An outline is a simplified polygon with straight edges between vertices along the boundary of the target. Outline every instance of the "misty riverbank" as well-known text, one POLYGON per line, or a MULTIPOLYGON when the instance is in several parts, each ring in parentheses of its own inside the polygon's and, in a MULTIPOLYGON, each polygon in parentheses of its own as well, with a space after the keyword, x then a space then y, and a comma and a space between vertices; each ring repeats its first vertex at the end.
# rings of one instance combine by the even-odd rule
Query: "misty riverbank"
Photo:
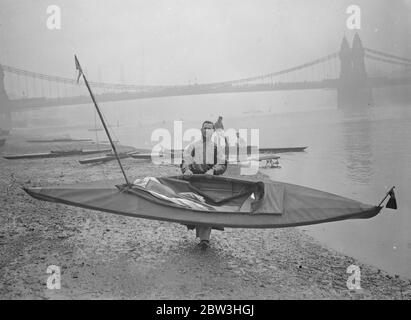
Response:
MULTIPOLYGON (((0 158, 0 299, 174 299, 411 299, 411 284, 409 280, 394 276, 321 246, 318 242, 295 228, 262 230, 256 229, 227 229, 223 232, 213 230, 211 248, 204 253, 196 247, 197 241, 193 232, 178 224, 131 218, 39 201, 29 197, 18 184, 33 185, 58 184, 122 178, 116 163, 82 166, 77 162, 79 156, 50 159, 10 161, 0 158), (49 290, 46 286, 47 275, 46 270, 49 265, 61 266, 62 288, 58 290, 49 290), (361 291, 348 291, 346 284, 348 278, 347 267, 354 264, 361 268, 361 291)), ((178 174, 178 168, 171 166, 158 166, 126 158, 123 163, 130 177, 156 176, 178 174)), ((27 149, 25 144, 11 138, 2 152, 22 152, 27 149)), ((260 179, 267 178, 260 174, 250 179, 260 179)))

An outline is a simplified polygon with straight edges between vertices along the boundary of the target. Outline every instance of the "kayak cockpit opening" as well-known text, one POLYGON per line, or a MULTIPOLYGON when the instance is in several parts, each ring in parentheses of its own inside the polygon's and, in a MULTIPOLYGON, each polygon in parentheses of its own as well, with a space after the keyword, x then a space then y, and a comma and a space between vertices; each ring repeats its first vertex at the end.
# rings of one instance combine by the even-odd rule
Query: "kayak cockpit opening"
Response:
POLYGON ((132 193, 150 200, 154 202, 160 202, 164 204, 171 205, 170 204, 195 210, 215 212, 233 212, 256 213, 264 202, 265 197, 265 186, 263 182, 242 181, 228 178, 219 178, 202 175, 197 175, 188 177, 184 176, 155 178, 153 177, 147 177, 135 180, 131 186, 123 185, 117 186, 120 191, 132 193))

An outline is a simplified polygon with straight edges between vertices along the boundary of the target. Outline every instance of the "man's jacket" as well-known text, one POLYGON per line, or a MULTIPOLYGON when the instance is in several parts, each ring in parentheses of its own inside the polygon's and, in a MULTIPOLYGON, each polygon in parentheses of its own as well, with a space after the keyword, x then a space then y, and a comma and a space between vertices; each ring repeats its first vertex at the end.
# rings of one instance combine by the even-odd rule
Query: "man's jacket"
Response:
POLYGON ((221 175, 226 171, 227 167, 227 160, 225 154, 225 147, 219 147, 212 141, 206 141, 203 139, 190 143, 184 150, 183 156, 183 160, 181 165, 181 169, 184 174, 187 169, 189 169, 195 174, 205 174, 208 170, 213 169, 215 175, 221 175))

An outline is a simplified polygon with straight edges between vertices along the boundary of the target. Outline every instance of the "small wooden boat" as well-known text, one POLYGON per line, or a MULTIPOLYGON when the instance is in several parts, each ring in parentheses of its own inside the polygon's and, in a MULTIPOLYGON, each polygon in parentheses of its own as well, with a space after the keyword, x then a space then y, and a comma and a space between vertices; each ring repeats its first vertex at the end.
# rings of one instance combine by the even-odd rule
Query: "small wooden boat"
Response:
POLYGON ((51 151, 47 153, 22 154, 20 155, 5 155, 2 157, 9 160, 28 159, 33 159, 50 158, 63 157, 77 155, 87 155, 101 153, 110 151, 112 149, 102 149, 100 150, 75 150, 59 151, 61 150, 55 151, 51 151))

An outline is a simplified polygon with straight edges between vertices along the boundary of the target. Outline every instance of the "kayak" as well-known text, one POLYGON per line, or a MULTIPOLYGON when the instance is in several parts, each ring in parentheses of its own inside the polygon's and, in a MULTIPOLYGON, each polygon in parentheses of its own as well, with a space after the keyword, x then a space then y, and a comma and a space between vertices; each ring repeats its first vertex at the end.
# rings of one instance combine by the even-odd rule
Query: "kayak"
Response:
POLYGON ((299 226, 351 219, 367 219, 376 216, 383 207, 366 204, 327 192, 287 183, 271 181, 252 181, 236 178, 206 175, 190 175, 192 176, 150 177, 136 180, 133 184, 129 185, 106 181, 96 182, 80 185, 68 185, 45 187, 29 187, 24 189, 27 193, 36 199, 121 215, 133 217, 173 222, 191 225, 205 225, 219 227, 246 228, 275 228, 299 226))

